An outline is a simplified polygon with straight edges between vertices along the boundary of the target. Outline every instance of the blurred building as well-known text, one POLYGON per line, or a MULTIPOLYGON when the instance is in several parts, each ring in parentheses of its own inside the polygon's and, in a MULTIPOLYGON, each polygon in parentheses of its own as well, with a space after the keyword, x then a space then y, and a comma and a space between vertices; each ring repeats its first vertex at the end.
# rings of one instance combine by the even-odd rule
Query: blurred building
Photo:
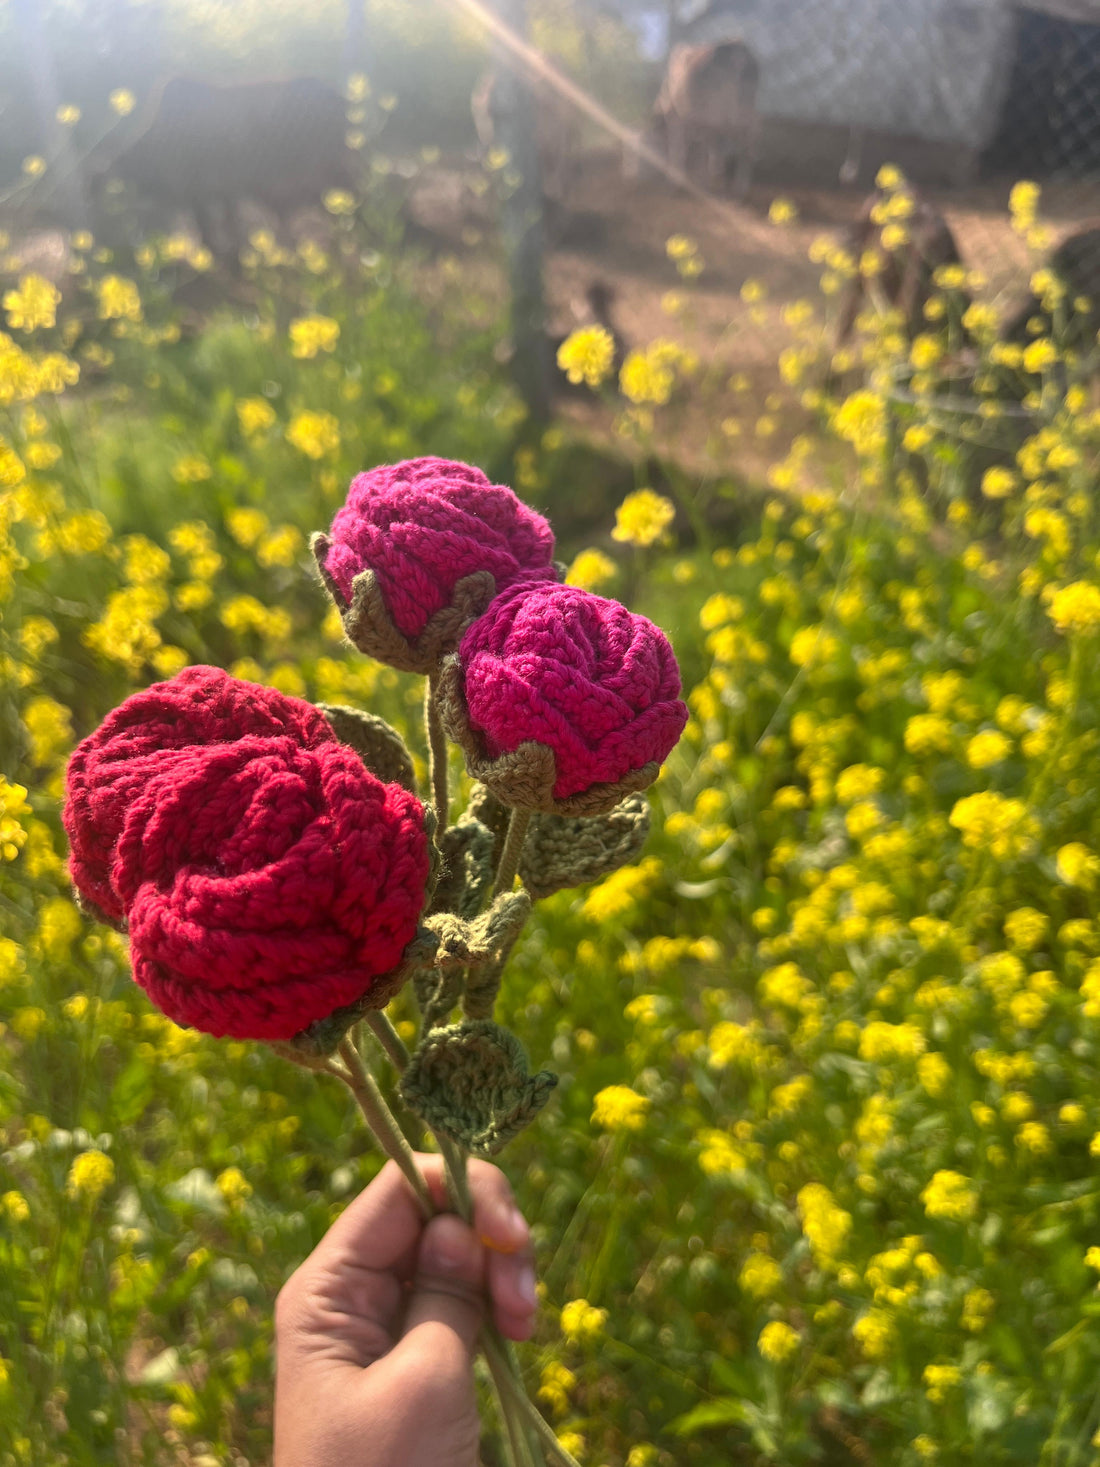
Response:
POLYGON ((765 122, 760 161, 821 179, 823 170, 834 168, 865 180, 887 157, 919 175, 964 182, 974 177, 983 161, 1018 175, 1100 171, 1100 0, 1037 0, 1025 7, 1003 0, 710 0, 686 0, 675 8, 670 41, 700 44, 739 39, 751 49, 760 67, 758 105, 765 122))

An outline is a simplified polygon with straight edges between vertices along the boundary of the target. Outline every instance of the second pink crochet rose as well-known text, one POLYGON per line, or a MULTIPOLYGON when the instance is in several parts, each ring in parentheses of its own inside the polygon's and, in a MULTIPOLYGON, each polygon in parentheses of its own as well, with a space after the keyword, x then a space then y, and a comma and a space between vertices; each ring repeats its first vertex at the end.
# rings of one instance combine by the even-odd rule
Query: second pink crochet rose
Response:
POLYGON ((562 802, 579 801, 590 791, 607 790, 607 809, 631 789, 652 782, 661 763, 677 743, 689 715, 681 699, 679 669, 669 641, 656 625, 617 602, 565 584, 517 586, 494 599, 486 613, 470 625, 450 666, 449 684, 460 674, 461 698, 450 698, 451 732, 468 751, 476 743, 476 761, 494 762, 532 743, 552 752, 554 781, 546 803, 532 803, 531 808, 562 809, 562 802))
POLYGON ((546 519, 523 504, 507 486, 493 485, 479 468, 433 456, 377 467, 353 479, 345 503, 334 518, 322 566, 347 603, 352 601, 354 578, 366 569, 374 572, 392 623, 403 636, 413 641, 421 635, 433 615, 450 605, 457 582, 477 572, 490 572, 497 593, 518 582, 553 579, 554 536, 546 519))

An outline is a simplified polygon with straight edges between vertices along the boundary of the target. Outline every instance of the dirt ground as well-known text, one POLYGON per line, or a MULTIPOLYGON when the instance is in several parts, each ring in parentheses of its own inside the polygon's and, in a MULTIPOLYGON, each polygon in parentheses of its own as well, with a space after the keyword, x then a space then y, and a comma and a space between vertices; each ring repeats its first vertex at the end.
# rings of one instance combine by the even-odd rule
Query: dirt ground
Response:
MULTIPOLYGON (((866 198, 865 190, 838 186, 809 188, 754 184, 745 202, 691 198, 661 179, 625 180, 617 154, 587 155, 561 218, 555 222, 546 261, 546 286, 550 331, 560 336, 584 319, 584 289, 596 279, 615 290, 614 321, 629 346, 669 335, 695 351, 715 382, 739 375, 748 380, 722 407, 720 397, 692 398, 661 413, 671 433, 665 444, 682 464, 714 472, 716 462, 702 450, 723 410, 739 419, 743 428, 732 454, 740 477, 759 481, 793 436, 810 424, 809 416, 778 376, 777 359, 793 335, 781 317, 786 306, 799 298, 811 301, 827 321, 828 305, 820 290, 821 267, 809 259, 810 244, 823 234, 839 238, 866 198), (666 254, 665 241, 675 233, 695 239, 707 266, 699 279, 684 285, 666 254), (799 211, 796 222, 779 228, 768 221, 768 207, 778 195, 791 200, 799 211), (739 295, 747 280, 761 281, 767 296, 753 314, 739 295), (686 297, 687 310, 673 318, 662 307, 662 297, 672 290, 686 297), (776 420, 775 433, 762 440, 755 430, 760 418, 776 420)), ((961 189, 926 189, 924 194, 948 219, 964 261, 987 278, 982 293, 1006 317, 1026 293, 1031 268, 1026 244, 1010 227, 1007 205, 1009 180, 961 189)), ((1100 210, 1100 192, 1095 184, 1049 185, 1043 189, 1042 213, 1058 239, 1100 210)), ((600 441, 611 441, 614 412, 593 398, 572 397, 562 403, 562 415, 578 429, 600 441)), ((498 267, 476 248, 464 254, 463 273, 473 272, 493 295, 505 286, 498 267)))

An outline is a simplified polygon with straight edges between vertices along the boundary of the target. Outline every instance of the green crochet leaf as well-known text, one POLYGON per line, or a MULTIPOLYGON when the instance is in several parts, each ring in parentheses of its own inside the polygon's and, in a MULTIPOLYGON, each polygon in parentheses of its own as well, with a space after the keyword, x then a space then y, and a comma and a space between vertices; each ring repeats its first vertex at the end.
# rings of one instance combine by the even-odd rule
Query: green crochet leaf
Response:
POLYGON ((557 1076, 545 1070, 530 1076, 523 1048, 513 1033, 484 1018, 434 1030, 425 1037, 402 1076, 399 1089, 407 1105, 429 1125, 483 1158, 493 1155, 536 1118, 557 1082, 557 1076))
POLYGON ((383 718, 345 705, 318 704, 339 740, 356 750, 368 770, 385 783, 398 783, 413 794, 417 792, 411 756, 400 735, 383 718))
POLYGON ((542 814, 532 817, 519 867, 520 877, 533 899, 539 900, 559 890, 600 880, 636 859, 646 840, 651 822, 648 801, 641 794, 631 794, 606 815, 591 817, 570 817, 542 814))

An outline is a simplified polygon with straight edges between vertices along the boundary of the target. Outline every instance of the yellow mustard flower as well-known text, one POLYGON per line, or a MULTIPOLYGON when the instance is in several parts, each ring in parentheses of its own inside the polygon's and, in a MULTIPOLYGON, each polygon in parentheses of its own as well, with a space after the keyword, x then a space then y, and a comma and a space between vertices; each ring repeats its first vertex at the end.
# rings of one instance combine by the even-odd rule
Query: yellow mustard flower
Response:
POLYGON ((75 1199, 83 1198, 94 1203, 115 1179, 115 1168, 112 1159, 99 1149, 89 1149, 78 1154, 72 1162, 67 1179, 66 1189, 69 1196, 75 1199))
POLYGON ((650 546, 664 537, 675 517, 675 505, 669 500, 647 488, 633 492, 621 503, 616 512, 616 524, 612 531, 612 539, 642 547, 650 546))
POLYGON ((969 1221, 975 1214, 978 1207, 978 1196, 973 1180, 949 1168, 936 1171, 920 1195, 928 1217, 953 1221, 969 1221))
POLYGON ((334 351, 340 336, 340 325, 335 319, 318 314, 311 314, 293 319, 288 327, 292 355, 299 359, 312 359, 321 351, 329 353, 334 351))
POLYGON ((630 1087, 623 1085, 611 1085, 600 1090, 594 1097, 594 1106, 591 1119, 593 1124, 610 1131, 638 1131, 644 1128, 651 1103, 648 1098, 639 1094, 630 1087))
POLYGON ((557 353, 557 364, 574 386, 583 383, 594 389, 598 388, 612 370, 615 351, 614 338, 606 328, 597 325, 579 328, 571 333, 560 346, 557 353))
POLYGON ((319 460, 338 451, 341 443, 339 424, 334 415, 326 411, 301 410, 295 414, 287 428, 285 436, 292 445, 309 458, 319 460))
POLYGON ((56 320, 56 309, 61 299, 61 293, 55 285, 39 275, 31 273, 20 277, 17 289, 6 292, 2 298, 9 326, 29 334, 39 329, 52 328, 56 320))
POLYGON ((781 1321, 772 1321, 764 1326, 758 1338, 758 1349, 764 1358, 774 1363, 783 1363, 797 1353, 801 1343, 801 1337, 791 1326, 781 1321))

